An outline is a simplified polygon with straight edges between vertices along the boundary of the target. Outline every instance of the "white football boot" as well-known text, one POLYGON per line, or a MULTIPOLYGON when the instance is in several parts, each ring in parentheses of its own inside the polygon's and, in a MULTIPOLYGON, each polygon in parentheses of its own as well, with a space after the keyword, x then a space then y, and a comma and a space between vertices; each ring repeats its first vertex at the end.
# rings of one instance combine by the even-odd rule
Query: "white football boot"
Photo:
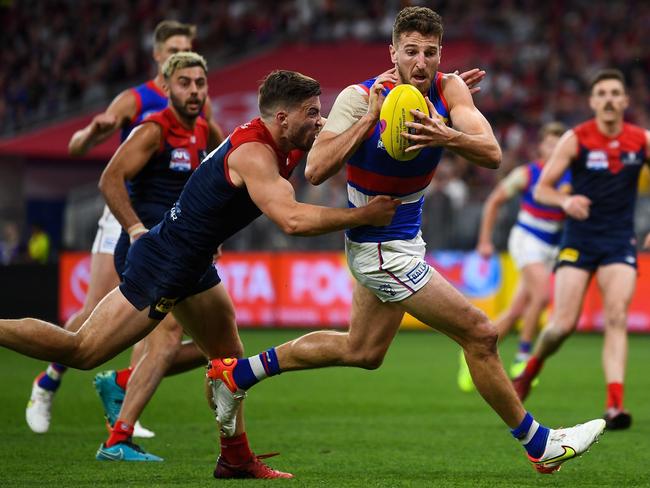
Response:
POLYGON ((28 425, 33 432, 40 434, 46 433, 49 429, 51 417, 51 409, 54 393, 39 386, 36 380, 33 384, 31 395, 25 411, 26 420, 28 425))
POLYGON ((552 473, 560 469, 561 465, 568 460, 573 459, 588 451, 591 446, 596 442, 605 428, 606 422, 602 419, 596 419, 573 427, 555 430, 551 428, 544 452, 540 458, 535 458, 528 456, 534 467, 539 473, 548 474, 552 473))

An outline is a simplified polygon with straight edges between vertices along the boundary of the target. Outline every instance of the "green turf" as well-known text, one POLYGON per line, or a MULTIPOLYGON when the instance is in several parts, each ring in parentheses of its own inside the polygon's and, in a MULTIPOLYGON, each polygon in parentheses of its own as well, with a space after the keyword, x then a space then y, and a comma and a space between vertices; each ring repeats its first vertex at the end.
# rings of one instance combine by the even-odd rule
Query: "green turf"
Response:
MULTIPOLYGON (((39 363, 0 349, 0 486, 97 487, 222 486, 397 487, 523 487, 527 486, 604 487, 650 486, 650 379, 648 364, 650 337, 631 337, 626 402, 635 419, 631 431, 609 433, 584 457, 568 463, 560 472, 550 476, 536 475, 508 431, 477 394, 462 394, 455 386, 457 349, 448 339, 432 333, 414 332, 399 334, 381 369, 372 372, 340 368, 285 374, 262 383, 252 390, 247 405, 248 432, 256 452, 281 451, 282 455, 268 461, 272 466, 294 472, 295 481, 216 481, 210 477, 218 448, 212 419, 202 397, 202 372, 197 371, 165 380, 143 416, 143 423, 157 432, 157 438, 141 442, 148 450, 167 459, 161 464, 110 463, 94 461, 94 452, 105 436, 100 405, 90 384, 95 372, 69 372, 55 402, 51 431, 45 435, 33 435, 24 422, 24 410, 33 377, 39 370, 39 363)), ((602 415, 604 391, 600 362, 601 336, 574 336, 546 366, 539 384, 527 405, 540 421, 553 426, 566 426, 602 415)), ((250 353, 300 335, 298 331, 246 331, 241 334, 250 353)), ((503 344, 502 355, 509 361, 515 340, 510 339, 503 344)), ((109 363, 111 368, 126 363, 124 355, 109 363)))

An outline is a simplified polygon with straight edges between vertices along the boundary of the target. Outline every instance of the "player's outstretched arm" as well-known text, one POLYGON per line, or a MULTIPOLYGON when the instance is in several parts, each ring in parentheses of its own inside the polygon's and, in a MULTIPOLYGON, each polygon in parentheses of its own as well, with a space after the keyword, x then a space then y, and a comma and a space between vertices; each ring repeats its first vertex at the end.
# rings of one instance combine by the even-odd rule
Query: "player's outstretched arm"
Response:
POLYGON ((129 137, 118 149, 102 173, 99 183, 99 188, 112 212, 122 226, 129 234, 132 240, 147 230, 132 207, 125 183, 142 170, 152 156, 160 147, 162 132, 160 126, 154 123, 144 123, 134 129, 129 137))
POLYGON ((521 192, 527 184, 528 180, 528 174, 525 167, 519 167, 514 169, 511 173, 494 188, 486 200, 483 209, 478 241, 476 250, 482 257, 487 258, 494 254, 494 246, 492 240, 492 236, 499 210, 503 204, 516 194, 521 192))
POLYGON ((90 124, 84 128, 75 132, 71 138, 68 146, 69 154, 73 156, 82 156, 95 146, 103 142, 112 135, 126 122, 131 120, 137 111, 135 95, 130 90, 126 90, 117 96, 110 104, 106 111, 94 117, 90 124))
POLYGON ((534 199, 543 204, 562 208, 569 217, 579 220, 585 220, 589 215, 589 209, 591 201, 583 195, 569 195, 555 187, 561 177, 569 167, 571 160, 577 156, 578 148, 578 142, 577 137, 573 131, 569 130, 560 138, 549 159, 545 165, 534 191, 534 199))
POLYGON ((417 122, 407 122, 407 127, 415 129, 415 134, 403 133, 402 135, 414 144, 405 151, 410 152, 428 147, 444 146, 465 158, 481 166, 492 168, 496 168, 500 165, 501 157, 501 150, 490 125, 481 112, 477 109, 467 86, 463 80, 457 75, 445 75, 443 86, 444 95, 449 105, 450 117, 453 123, 453 128, 445 124, 441 117, 436 111, 431 101, 427 99, 427 103, 431 116, 412 110, 417 122))
POLYGON ((229 157, 228 162, 231 181, 237 186, 245 186, 251 198, 264 214, 268 216, 282 231, 289 235, 312 236, 364 225, 384 226, 389 224, 400 202, 388 196, 378 196, 367 205, 359 208, 332 208, 296 202, 293 188, 289 182, 278 173, 277 159, 271 148, 261 143, 247 143, 236 149, 229 157))
POLYGON ((349 87, 342 91, 337 98, 328 117, 328 123, 318 136, 308 155, 305 171, 305 175, 309 182, 317 186, 338 172, 375 126, 379 119, 380 110, 385 98, 382 92, 385 82, 396 83, 397 79, 396 69, 393 68, 379 75, 370 90, 369 96, 362 95, 353 87, 349 87))

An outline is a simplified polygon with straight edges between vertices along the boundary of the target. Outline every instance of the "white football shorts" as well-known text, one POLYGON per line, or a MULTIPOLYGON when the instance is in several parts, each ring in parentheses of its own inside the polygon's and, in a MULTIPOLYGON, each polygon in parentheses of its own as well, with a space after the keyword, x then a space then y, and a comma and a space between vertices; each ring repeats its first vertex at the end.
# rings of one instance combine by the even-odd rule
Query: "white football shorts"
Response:
POLYGON ((99 253, 110 254, 114 254, 114 251, 122 230, 121 226, 108 207, 105 205, 103 213, 98 222, 98 228, 92 248, 92 253, 95 254, 99 253))
POLYGON ((399 302, 412 295, 429 281, 433 274, 433 270, 424 259, 426 244, 419 233, 415 238, 408 240, 395 240, 378 243, 374 242, 353 242, 346 237, 346 252, 349 269, 358 282, 372 291, 383 302, 399 302))
POLYGON ((538 263, 542 263, 549 269, 553 268, 558 252, 558 247, 547 243, 536 236, 517 225, 514 225, 510 233, 508 243, 508 250, 515 263, 516 267, 520 270, 529 264, 538 263))

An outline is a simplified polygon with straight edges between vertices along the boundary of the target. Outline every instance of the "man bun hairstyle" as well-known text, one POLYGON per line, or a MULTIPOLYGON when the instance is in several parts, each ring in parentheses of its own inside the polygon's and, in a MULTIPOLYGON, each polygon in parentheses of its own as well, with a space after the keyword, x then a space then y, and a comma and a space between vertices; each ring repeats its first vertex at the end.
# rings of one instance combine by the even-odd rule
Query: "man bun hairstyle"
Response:
POLYGON ((207 75, 207 62, 202 56, 194 52, 189 51, 187 52, 179 52, 172 55, 166 60, 162 67, 162 73, 165 79, 168 80, 172 77, 175 72, 182 69, 193 67, 201 67, 207 75))
POLYGON ((439 14, 429 8, 425 7, 411 6, 402 9, 398 14, 395 20, 393 27, 392 41, 393 45, 397 44, 402 34, 406 33, 415 32, 427 36, 433 35, 438 37, 440 43, 442 42, 443 30, 442 18, 439 14))
POLYGON ((196 26, 192 24, 186 24, 173 20, 164 20, 157 24, 153 34, 154 46, 158 47, 170 38, 178 35, 187 37, 191 40, 193 40, 196 34, 196 26))
POLYGON ((259 88, 258 104, 260 113, 263 118, 269 118, 273 116, 277 109, 282 108, 289 109, 299 105, 309 98, 321 95, 321 88, 318 81, 302 74, 298 72, 286 70, 275 70, 268 74, 262 82, 259 88))

